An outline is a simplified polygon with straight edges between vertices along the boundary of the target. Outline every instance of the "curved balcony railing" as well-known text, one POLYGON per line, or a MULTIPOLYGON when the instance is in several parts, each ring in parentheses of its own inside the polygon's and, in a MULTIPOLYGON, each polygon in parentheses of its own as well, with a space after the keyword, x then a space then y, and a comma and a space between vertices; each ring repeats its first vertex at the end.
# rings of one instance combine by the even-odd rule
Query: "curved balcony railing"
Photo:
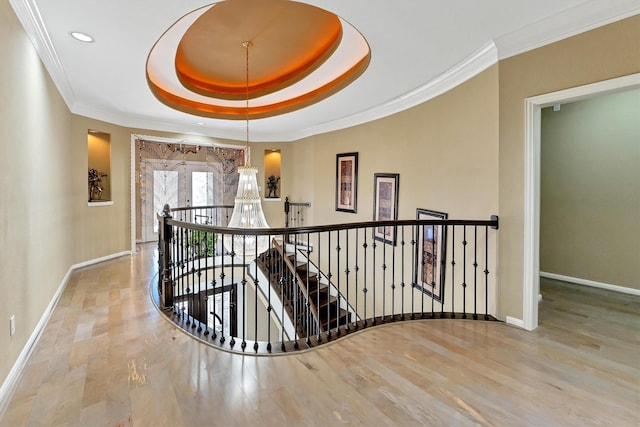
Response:
POLYGON ((367 222, 286 228, 252 229, 226 228, 233 207, 227 206, 195 207, 172 209, 167 206, 159 216, 159 279, 154 291, 156 302, 174 322, 202 341, 226 350, 248 354, 281 353, 314 347, 362 329, 392 322, 420 319, 444 319, 495 320, 496 291, 495 272, 497 216, 487 220, 411 220, 367 222), (264 241, 265 250, 257 256, 243 253, 239 246, 248 241, 257 247, 259 238, 264 241))

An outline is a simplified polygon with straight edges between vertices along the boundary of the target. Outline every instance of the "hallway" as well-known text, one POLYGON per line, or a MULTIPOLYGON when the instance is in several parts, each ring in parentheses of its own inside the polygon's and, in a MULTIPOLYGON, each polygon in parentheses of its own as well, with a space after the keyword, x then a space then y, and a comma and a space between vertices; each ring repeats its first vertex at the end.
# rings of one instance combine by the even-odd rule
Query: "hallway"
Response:
POLYGON ((156 266, 153 246, 143 246, 139 253, 75 271, 30 359, 0 426, 71 426, 334 425, 552 426, 557 425, 584 426, 596 425, 637 426, 640 422, 640 298, 566 284, 544 282, 539 327, 535 332, 525 332, 501 323, 454 320, 414 321, 372 328, 321 348, 293 355, 262 357, 232 355, 199 343, 168 322, 154 307, 148 293, 156 266))

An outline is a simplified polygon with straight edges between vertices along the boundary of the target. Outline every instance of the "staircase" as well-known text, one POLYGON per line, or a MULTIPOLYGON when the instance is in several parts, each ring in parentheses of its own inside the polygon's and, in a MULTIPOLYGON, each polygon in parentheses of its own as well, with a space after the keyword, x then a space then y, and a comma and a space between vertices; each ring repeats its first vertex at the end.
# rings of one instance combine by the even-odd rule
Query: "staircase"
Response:
POLYGON ((286 250, 278 243, 274 241, 274 247, 258 257, 258 264, 265 275, 270 278, 271 286, 280 297, 299 337, 308 339, 313 336, 319 336, 323 333, 331 334, 330 330, 346 325, 349 320, 349 312, 340 306, 337 292, 326 278, 304 254, 289 244, 285 245, 286 250))
MULTIPOLYGON (((349 314, 347 310, 339 307, 339 302, 336 296, 330 294, 330 286, 326 280, 319 279, 320 273, 309 271, 309 267, 315 267, 305 261, 301 261, 296 268, 297 273, 305 283, 308 290, 310 303, 315 307, 318 314, 321 332, 328 332, 329 329, 334 329, 339 326, 343 326, 349 321, 349 314)), ((295 253, 289 257, 295 259, 295 253)))

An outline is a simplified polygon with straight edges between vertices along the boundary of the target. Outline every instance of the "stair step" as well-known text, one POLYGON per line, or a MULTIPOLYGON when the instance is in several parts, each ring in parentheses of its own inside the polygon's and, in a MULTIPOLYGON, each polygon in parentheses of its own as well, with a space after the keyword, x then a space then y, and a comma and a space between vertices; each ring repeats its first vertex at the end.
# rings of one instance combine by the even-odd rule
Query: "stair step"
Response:
MULTIPOLYGON (((345 325, 350 317, 348 311, 339 307, 337 297, 330 294, 330 286, 326 277, 317 271, 317 267, 308 261, 306 257, 300 252, 295 252, 295 248, 290 245, 286 245, 288 250, 285 255, 294 267, 296 275, 302 280, 301 287, 306 287, 309 298, 309 302, 318 316, 318 322, 323 331, 345 325)), ((276 289, 284 291, 283 299, 289 315, 297 326, 298 334, 302 337, 306 335, 308 322, 316 322, 306 309, 294 309, 294 305, 298 307, 303 307, 307 304, 302 294, 292 282, 292 275, 287 269, 277 249, 272 249, 269 257, 262 255, 259 259, 262 271, 270 277, 271 285, 276 289), (286 280, 285 286, 280 288, 280 281, 283 276, 286 280), (268 263, 272 262, 272 269, 269 273, 268 263)), ((315 326, 310 329, 314 330, 315 326)))

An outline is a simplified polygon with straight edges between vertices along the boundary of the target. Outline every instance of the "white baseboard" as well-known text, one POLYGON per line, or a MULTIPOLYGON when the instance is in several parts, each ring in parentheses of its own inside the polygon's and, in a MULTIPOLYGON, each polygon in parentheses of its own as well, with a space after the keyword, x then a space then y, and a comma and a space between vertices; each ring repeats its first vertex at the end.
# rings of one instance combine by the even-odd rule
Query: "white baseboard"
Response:
POLYGON ((109 255, 91 260, 82 262, 77 264, 74 264, 71 268, 72 271, 80 268, 96 264, 113 259, 132 254, 132 251, 124 251, 115 254, 109 255))
POLYGON ((130 255, 131 251, 127 251, 87 261, 72 265, 67 272, 28 340, 23 348, 9 373, 0 388, 0 419, 2 419, 13 393, 21 378, 23 370, 28 361, 62 294, 66 286, 73 271, 77 269, 126 255, 130 255))
POLYGON ((550 279, 555 280, 568 282, 592 287, 639 296, 640 296, 640 290, 617 285, 610 284, 578 278, 540 271, 539 275, 541 277, 550 279))
POLYGON ((524 326, 524 321, 520 319, 509 316, 506 316, 505 322, 509 325, 523 329, 525 329, 524 326))

